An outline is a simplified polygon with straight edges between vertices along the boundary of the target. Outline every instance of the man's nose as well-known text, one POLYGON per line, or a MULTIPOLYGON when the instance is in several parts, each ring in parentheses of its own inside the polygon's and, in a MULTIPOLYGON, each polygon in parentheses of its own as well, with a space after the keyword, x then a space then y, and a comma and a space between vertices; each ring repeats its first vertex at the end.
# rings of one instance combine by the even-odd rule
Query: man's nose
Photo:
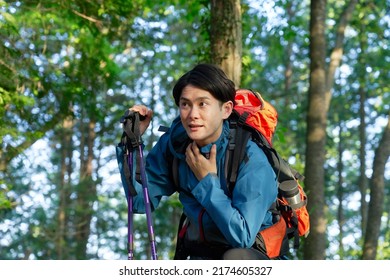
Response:
POLYGON ((190 111, 190 117, 193 118, 198 118, 199 116, 199 111, 197 107, 195 106, 193 106, 190 111))

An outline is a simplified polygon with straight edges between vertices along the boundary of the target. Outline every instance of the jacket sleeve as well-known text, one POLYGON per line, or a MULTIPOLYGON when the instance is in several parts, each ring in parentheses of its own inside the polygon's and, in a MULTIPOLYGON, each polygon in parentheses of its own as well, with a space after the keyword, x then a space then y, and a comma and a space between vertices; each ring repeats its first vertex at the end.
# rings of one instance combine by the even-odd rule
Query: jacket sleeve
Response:
MULTIPOLYGON (((208 214, 216 224, 227 240, 234 247, 240 247, 242 248, 251 247, 255 241, 256 235, 261 227, 267 227, 272 224, 271 220, 271 216, 268 210, 277 197, 277 189, 276 176, 263 151, 256 146, 252 141, 248 141, 247 150, 248 160, 241 163, 239 168, 237 182, 230 198, 222 188, 219 177, 210 173, 198 183, 192 190, 192 194, 206 210, 208 214)), ((219 173, 221 174, 223 168, 219 168, 219 173)))
MULTIPOLYGON (((133 211, 136 213, 145 213, 144 191, 144 187, 147 188, 152 211, 157 208, 162 197, 171 195, 175 192, 170 177, 170 172, 167 167, 171 165, 167 163, 169 159, 166 155, 167 148, 168 135, 164 134, 152 149, 147 155, 146 159, 144 159, 145 171, 147 180, 142 184, 136 181, 135 176, 136 170, 135 166, 138 164, 135 153, 133 153, 132 163, 133 167, 131 179, 134 187, 138 195, 133 196, 133 211)), ((127 164, 125 163, 119 163, 120 169, 122 164, 127 164)), ((123 185, 126 189, 127 186, 123 185)), ((128 194, 125 189, 126 195, 128 194)), ((124 181, 122 177, 122 183, 124 181)))

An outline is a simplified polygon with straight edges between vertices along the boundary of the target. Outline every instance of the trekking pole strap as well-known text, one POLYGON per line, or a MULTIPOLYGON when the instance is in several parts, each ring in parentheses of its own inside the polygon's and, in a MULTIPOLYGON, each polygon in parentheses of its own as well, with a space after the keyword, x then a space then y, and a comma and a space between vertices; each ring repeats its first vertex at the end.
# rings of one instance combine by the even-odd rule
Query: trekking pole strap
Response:
POLYGON ((127 110, 121 118, 120 122, 123 124, 124 134, 125 135, 121 138, 126 137, 127 145, 133 148, 134 148, 138 147, 141 143, 140 122, 140 116, 138 112, 135 112, 131 110, 127 110), (127 141, 130 140, 130 143, 127 141))
POLYGON ((136 191, 131 178, 132 178, 132 172, 133 168, 132 159, 132 152, 129 152, 127 155, 125 152, 124 157, 123 171, 128 187, 128 194, 129 196, 133 196, 137 195, 137 191, 136 191))
POLYGON ((142 144, 140 129, 140 123, 141 117, 138 112, 135 112, 131 110, 127 110, 121 118, 120 122, 123 124, 123 131, 122 138, 121 142, 127 152, 135 152, 136 159, 136 163, 135 177, 136 181, 141 182, 141 173, 139 164, 140 160, 140 156, 138 147, 142 144))

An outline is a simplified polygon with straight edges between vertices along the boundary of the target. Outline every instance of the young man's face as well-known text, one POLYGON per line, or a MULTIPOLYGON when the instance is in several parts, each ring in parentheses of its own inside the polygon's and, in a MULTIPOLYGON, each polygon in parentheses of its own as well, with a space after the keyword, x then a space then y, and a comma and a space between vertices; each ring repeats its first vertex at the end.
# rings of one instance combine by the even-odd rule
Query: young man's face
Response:
POLYGON ((216 141, 219 137, 222 131, 223 120, 229 117, 233 108, 233 103, 229 101, 222 104, 207 91, 195 87, 190 84, 183 89, 179 103, 180 116, 182 123, 190 139, 194 140, 199 146, 204 146, 216 141))

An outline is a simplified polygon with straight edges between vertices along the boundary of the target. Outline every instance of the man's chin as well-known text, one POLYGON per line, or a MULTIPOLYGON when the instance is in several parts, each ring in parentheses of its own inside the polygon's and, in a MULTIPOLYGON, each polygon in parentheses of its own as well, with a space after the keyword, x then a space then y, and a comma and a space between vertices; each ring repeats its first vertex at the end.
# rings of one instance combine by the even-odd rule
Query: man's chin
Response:
POLYGON ((193 141, 197 143, 202 142, 203 140, 203 138, 198 135, 196 135, 192 133, 193 134, 188 134, 189 138, 193 141))

